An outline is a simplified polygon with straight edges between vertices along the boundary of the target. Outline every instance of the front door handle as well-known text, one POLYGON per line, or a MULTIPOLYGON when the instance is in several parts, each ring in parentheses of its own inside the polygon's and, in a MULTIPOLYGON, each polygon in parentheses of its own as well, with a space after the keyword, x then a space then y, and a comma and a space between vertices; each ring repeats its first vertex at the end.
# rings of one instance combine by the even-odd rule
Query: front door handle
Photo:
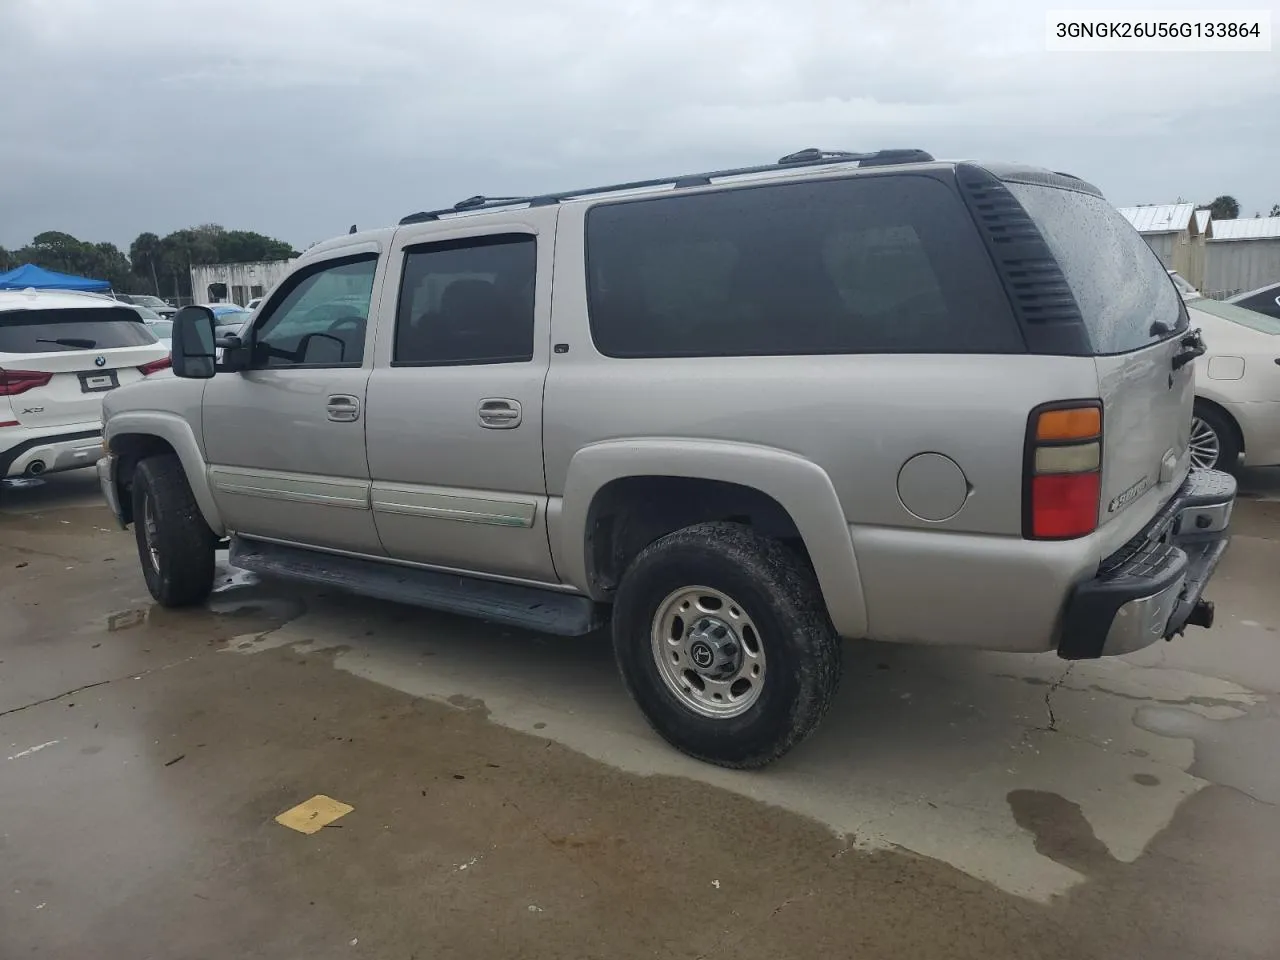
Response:
POLYGON ((482 426, 492 429, 511 429, 520 425, 522 418, 522 409, 519 401, 505 398, 488 398, 480 401, 478 412, 479 419, 482 426))
POLYGON ((357 397, 350 395, 330 395, 327 401, 327 415, 329 420, 337 422, 352 422, 358 420, 360 413, 360 402, 357 397))

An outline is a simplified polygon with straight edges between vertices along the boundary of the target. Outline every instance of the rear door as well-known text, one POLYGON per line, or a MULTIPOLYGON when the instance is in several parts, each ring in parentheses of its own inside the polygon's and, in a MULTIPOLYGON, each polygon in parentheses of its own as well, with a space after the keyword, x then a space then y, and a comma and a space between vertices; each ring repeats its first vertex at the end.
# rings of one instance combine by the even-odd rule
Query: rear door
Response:
POLYGON ((1039 184, 1011 182, 1007 185, 1037 225, 1058 262, 1079 307, 1095 357, 1103 410, 1103 464, 1099 527, 1124 517, 1134 522, 1116 525, 1126 531, 1154 513, 1181 483, 1189 468, 1188 446, 1194 396, 1194 363, 1174 363, 1189 325, 1186 307, 1165 268, 1139 235, 1105 199, 1091 194, 1039 184))
POLYGON ((26 428, 45 430, 100 421, 102 396, 116 387, 137 381, 164 366, 168 353, 134 310, 125 306, 85 307, 9 311, 0 315, 0 395, 8 399, 14 423, 26 428))
POLYGON ((498 224, 491 216, 475 227, 462 221, 446 232, 436 223, 406 226, 397 232, 386 288, 400 290, 397 302, 384 298, 381 329, 394 328, 394 336, 378 343, 379 359, 370 379, 367 439, 373 510, 382 543, 396 560, 546 583, 557 581, 547 536, 547 503, 543 464, 543 391, 549 362, 550 282, 557 208, 520 210, 498 224))

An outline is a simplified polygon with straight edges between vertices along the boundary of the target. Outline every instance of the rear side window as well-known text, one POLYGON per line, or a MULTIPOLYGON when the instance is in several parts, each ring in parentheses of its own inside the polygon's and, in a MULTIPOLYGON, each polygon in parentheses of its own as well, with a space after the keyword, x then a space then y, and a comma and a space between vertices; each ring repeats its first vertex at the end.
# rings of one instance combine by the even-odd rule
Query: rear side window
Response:
POLYGON ((534 301, 536 274, 536 238, 526 234, 509 234, 415 246, 406 250, 397 315, 393 359, 393 365, 434 365, 526 362, 532 360, 534 349, 534 301))
POLYGON ((41 353, 80 350, 97 350, 153 344, 156 339, 133 308, 88 308, 13 311, 0 314, 0 353, 41 353))
POLYGON ((1024 344, 983 244, 961 200, 945 184, 922 175, 851 178, 749 187, 704 194, 654 198, 596 206, 587 216, 589 318, 596 347, 605 355, 621 357, 842 354, 869 353, 1024 352, 1024 344))
POLYGON ((1187 315, 1176 286, 1160 260, 1124 217, 1103 198, 1072 190, 1009 181, 1005 184, 1033 219, 1059 265, 1077 303, 1096 355, 1127 353, 1147 346, 1186 328, 1187 315))

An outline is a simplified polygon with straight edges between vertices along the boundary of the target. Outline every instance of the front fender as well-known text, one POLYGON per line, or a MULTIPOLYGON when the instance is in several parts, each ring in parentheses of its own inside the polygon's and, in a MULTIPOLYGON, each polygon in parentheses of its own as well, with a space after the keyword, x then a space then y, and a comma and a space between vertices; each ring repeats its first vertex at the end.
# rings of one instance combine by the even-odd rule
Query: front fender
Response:
POLYGON ((217 536, 224 536, 225 529, 211 491, 206 467, 197 438, 189 422, 184 418, 172 413, 154 410, 124 411, 112 415, 104 422, 103 431, 104 441, 110 450, 114 438, 126 435, 152 436, 165 441, 176 453, 182 465, 195 499, 206 522, 217 536))
POLYGON ((831 480, 822 468, 809 460, 775 448, 719 441, 657 438, 653 439, 607 441, 583 447, 570 459, 557 530, 552 542, 556 567, 564 579, 585 592, 594 592, 589 580, 586 530, 589 511, 596 494, 609 482, 637 476, 666 476, 723 481, 753 488, 777 501, 791 516, 811 557, 832 623, 843 637, 864 637, 867 629, 866 605, 848 525, 831 480))

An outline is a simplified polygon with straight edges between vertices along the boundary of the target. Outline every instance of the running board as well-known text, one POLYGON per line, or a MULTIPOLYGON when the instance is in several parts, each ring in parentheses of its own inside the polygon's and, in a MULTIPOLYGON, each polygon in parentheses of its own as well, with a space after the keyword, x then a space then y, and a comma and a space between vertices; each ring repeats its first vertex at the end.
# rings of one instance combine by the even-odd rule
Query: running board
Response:
POLYGON ((471 617, 494 623, 565 636, 578 636, 592 632, 606 623, 602 606, 585 597, 536 588, 349 557, 232 536, 228 561, 234 566, 258 573, 333 587, 363 595, 471 617))

